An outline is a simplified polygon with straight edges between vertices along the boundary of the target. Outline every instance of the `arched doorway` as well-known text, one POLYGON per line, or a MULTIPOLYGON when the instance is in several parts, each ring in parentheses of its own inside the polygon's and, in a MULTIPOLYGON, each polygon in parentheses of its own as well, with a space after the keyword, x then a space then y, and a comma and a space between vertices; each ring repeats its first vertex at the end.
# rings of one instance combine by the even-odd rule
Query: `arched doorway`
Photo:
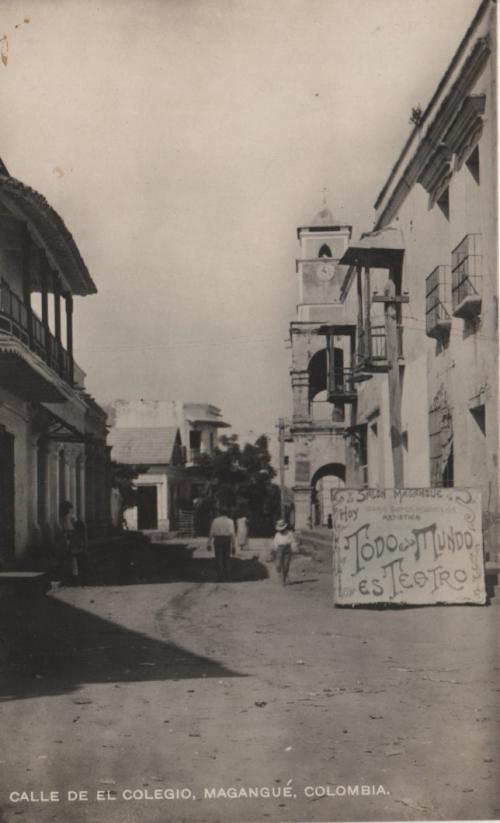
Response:
POLYGON ((311 521, 313 526, 323 526, 328 524, 328 515, 332 514, 331 505, 331 489, 344 487, 345 483, 345 465, 340 463, 329 463, 322 466, 316 471, 311 479, 311 521))

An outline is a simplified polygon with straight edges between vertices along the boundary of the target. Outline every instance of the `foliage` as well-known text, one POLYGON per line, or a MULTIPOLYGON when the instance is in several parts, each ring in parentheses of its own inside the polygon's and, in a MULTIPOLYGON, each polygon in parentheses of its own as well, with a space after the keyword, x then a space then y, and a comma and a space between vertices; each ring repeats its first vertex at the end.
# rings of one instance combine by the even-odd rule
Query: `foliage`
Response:
POLYGON ((207 492, 199 503, 200 514, 204 513, 204 526, 202 530, 206 531, 206 520, 222 509, 227 509, 232 517, 246 515, 249 519, 251 533, 255 535, 268 535, 273 533, 275 520, 279 517, 280 503, 280 494, 279 487, 271 481, 277 475, 271 464, 267 436, 261 435, 253 444, 247 443, 241 448, 237 435, 221 436, 218 446, 212 455, 202 455, 199 470, 208 481, 207 492))
POLYGON ((112 487, 118 489, 121 495, 123 507, 124 510, 133 507, 137 505, 137 490, 134 486, 133 481, 137 478, 141 471, 140 467, 123 464, 111 461, 111 483, 112 487))

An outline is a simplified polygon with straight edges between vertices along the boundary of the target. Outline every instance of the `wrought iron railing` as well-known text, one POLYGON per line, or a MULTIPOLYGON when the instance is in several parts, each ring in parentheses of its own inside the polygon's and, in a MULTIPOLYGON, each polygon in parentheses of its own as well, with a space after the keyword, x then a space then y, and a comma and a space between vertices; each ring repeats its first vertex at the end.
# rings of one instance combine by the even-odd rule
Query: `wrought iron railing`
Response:
POLYGON ((16 295, 5 281, 0 281, 0 332, 6 333, 18 339, 46 363, 54 371, 68 383, 72 384, 73 366, 73 360, 70 354, 30 308, 16 295))

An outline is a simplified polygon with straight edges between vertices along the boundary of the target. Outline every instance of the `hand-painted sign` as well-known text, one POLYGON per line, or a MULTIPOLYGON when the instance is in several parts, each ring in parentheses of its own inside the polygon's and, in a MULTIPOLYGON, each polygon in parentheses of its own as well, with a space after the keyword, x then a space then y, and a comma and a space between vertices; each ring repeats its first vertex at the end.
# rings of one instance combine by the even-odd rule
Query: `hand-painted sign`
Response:
POLYGON ((336 605, 359 605, 380 603, 399 604, 468 603, 485 604, 485 584, 483 560, 480 491, 476 489, 438 488, 415 488, 408 489, 333 489, 332 493, 334 548, 334 597, 336 605))

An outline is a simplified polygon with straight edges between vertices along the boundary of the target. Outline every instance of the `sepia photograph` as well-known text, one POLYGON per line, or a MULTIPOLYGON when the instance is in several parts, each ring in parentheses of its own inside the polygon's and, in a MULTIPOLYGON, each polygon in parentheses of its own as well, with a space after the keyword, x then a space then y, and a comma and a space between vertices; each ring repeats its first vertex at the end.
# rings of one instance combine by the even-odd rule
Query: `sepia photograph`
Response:
POLYGON ((500 820, 500 603, 497 0, 4 0, 0 5, 0 573, 0 823, 321 823, 500 820))

